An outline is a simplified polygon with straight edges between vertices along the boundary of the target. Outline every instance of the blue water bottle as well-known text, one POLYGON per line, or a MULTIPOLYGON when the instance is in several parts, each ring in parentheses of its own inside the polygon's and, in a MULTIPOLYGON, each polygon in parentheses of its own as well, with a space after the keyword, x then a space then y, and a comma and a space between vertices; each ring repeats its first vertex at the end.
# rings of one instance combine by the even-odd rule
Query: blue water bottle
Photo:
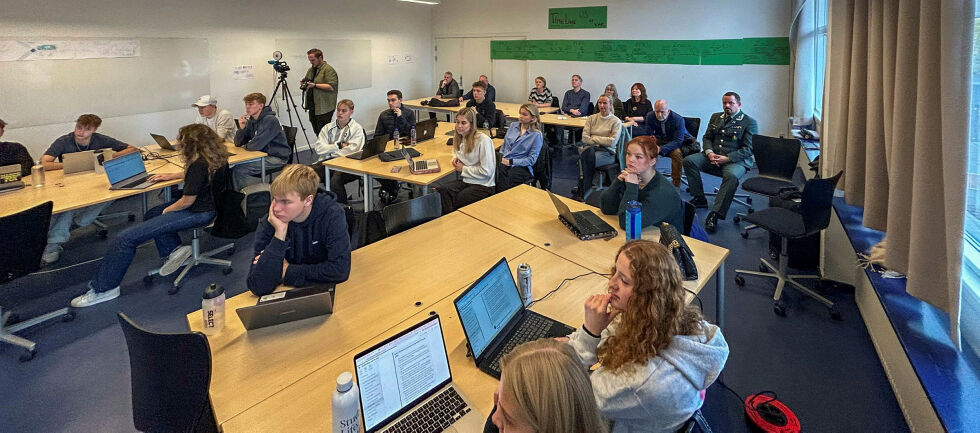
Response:
POLYGON ((627 242, 641 238, 642 227, 641 206, 639 202, 634 200, 626 202, 626 240, 627 242))

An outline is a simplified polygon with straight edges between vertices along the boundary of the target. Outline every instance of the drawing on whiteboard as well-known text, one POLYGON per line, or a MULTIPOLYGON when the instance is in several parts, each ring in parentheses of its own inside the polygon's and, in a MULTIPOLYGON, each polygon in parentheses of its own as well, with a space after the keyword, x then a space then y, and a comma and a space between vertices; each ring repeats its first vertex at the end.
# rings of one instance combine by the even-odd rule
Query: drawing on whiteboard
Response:
POLYGON ((135 40, 98 39, 86 40, 53 40, 33 41, 0 39, 0 61, 62 60, 104 58, 133 57, 140 57, 140 42, 135 40))

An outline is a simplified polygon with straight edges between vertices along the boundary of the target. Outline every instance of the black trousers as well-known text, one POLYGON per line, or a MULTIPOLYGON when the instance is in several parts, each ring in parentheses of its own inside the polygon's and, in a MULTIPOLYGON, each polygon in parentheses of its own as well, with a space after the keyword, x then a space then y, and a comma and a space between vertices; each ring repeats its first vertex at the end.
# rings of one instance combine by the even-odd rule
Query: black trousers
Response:
POLYGON ((346 184, 356 181, 362 177, 352 174, 335 171, 331 174, 330 183, 330 190, 337 195, 337 202, 343 204, 347 204, 348 202, 346 188, 346 184))
POLYGON ((441 196, 443 213, 445 215, 459 208, 475 202, 493 195, 495 191, 494 187, 490 187, 466 183, 461 180, 455 180, 438 189, 441 196))
POLYGON ((501 192, 514 187, 528 182, 532 177, 529 167, 520 166, 516 167, 499 164, 496 167, 496 192, 501 192))
POLYGON ((322 128, 331 122, 334 113, 334 109, 328 112, 321 115, 315 115, 315 110, 311 109, 309 112, 309 118, 315 135, 319 134, 322 128))

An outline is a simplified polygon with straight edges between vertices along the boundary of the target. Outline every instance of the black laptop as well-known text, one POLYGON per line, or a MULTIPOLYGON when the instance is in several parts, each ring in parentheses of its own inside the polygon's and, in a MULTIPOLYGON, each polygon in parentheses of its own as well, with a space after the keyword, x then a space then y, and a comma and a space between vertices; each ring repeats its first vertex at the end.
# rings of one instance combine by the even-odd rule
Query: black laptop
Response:
POLYGON ((170 142, 167 138, 163 136, 158 134, 150 133, 150 135, 154 140, 162 149, 170 151, 175 151, 177 150, 170 142))
POLYGON ((347 155, 347 158, 359 160, 364 160, 375 156, 383 152, 387 143, 390 138, 388 134, 374 137, 366 142, 360 151, 347 155))
POLYGON ((567 205, 549 191, 549 195, 559 214, 559 220, 574 234, 581 240, 588 240, 612 238, 618 235, 618 231, 590 210, 571 212, 567 205))
POLYGON ((289 290, 262 296, 255 305, 235 309, 246 330, 251 330, 293 321, 330 314, 333 312, 333 307, 335 284, 323 284, 289 290))
POLYGON ((462 325, 468 346, 479 369, 499 380, 500 372, 499 359, 519 344, 543 338, 567 336, 575 330, 564 324, 529 310, 524 307, 516 284, 505 257, 502 258, 489 270, 453 301, 462 325))

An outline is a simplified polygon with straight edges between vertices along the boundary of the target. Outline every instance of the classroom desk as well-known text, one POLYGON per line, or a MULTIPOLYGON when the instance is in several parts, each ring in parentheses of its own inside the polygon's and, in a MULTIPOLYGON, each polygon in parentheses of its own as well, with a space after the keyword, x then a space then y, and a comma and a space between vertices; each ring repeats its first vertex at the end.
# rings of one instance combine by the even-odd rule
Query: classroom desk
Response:
MULTIPOLYGON (((433 98, 429 97, 403 101, 402 105, 409 108, 414 109, 418 114, 418 111, 428 111, 438 113, 446 113, 454 116, 458 111, 466 106, 466 101, 462 102, 459 106, 445 107, 435 107, 421 104, 422 101, 427 101, 433 98)), ((502 102, 494 102, 496 109, 501 110, 505 116, 510 119, 518 119, 520 106, 525 102, 520 103, 502 102)), ((558 107, 551 107, 547 108, 539 108, 539 113, 550 113, 558 110, 558 107)), ((443 99, 443 101, 448 101, 452 99, 443 99)))
POLYGON ((563 114, 541 114, 541 123, 545 125, 549 125, 573 128, 584 128, 587 117, 573 117, 563 114))
MULTIPOLYGON (((360 160, 343 157, 334 158, 324 162, 325 170, 325 185, 329 189, 330 171, 335 170, 361 176, 363 181, 364 209, 369 210, 373 209, 373 197, 371 190, 374 178, 381 178, 394 180, 422 186, 423 194, 427 193, 430 185, 439 180, 455 173, 452 163, 453 156, 452 147, 445 144, 450 137, 445 133, 454 129, 454 124, 445 122, 439 122, 433 138, 417 143, 415 148, 422 155, 413 159, 418 160, 437 159, 440 167, 440 172, 425 174, 412 174, 406 161, 402 159, 389 162, 383 162, 377 157, 360 160), (392 168, 397 166, 402 168, 398 173, 391 172, 392 168)), ((503 143, 503 139, 493 139, 494 147, 499 148, 503 143)), ((392 140, 386 147, 386 151, 395 150, 395 145, 392 140)))
MULTIPOLYGON (((625 242, 625 230, 619 229, 618 217, 614 215, 604 215, 596 208, 564 197, 558 196, 573 211, 590 209, 619 231, 618 237, 608 240, 579 241, 559 220, 557 212, 546 191, 526 185, 520 185, 505 192, 495 195, 459 209, 459 211, 538 247, 548 250, 561 257, 595 272, 608 273, 619 247, 625 242)), ((691 238, 684 237, 693 252, 699 275, 699 280, 685 282, 685 287, 698 293, 714 275, 717 289, 716 320, 719 326, 724 326, 724 261, 730 253, 727 249, 691 238)), ((649 227, 643 230, 644 239, 659 239, 659 228, 649 227)))
MULTIPOLYGON (((45 171, 45 186, 36 188, 31 185, 19 190, 0 195, 0 215, 7 215, 15 213, 49 200, 54 202, 53 214, 81 208, 103 202, 146 193, 180 183, 181 179, 156 183, 145 189, 139 190, 109 190, 108 179, 104 173, 94 171, 65 175, 63 170, 45 171)), ((229 159, 230 165, 264 157, 266 153, 249 151, 242 148, 237 148, 231 143, 225 142, 226 149, 233 154, 229 159)), ((163 173, 182 172, 183 168, 164 159, 152 159, 144 162, 148 173, 163 173)), ((149 151, 162 152, 158 145, 144 147, 149 151)), ((177 163, 182 164, 179 157, 173 157, 177 163)), ((30 181, 30 177, 24 177, 25 184, 30 181)))
MULTIPOLYGON (((512 259, 531 248, 529 244, 461 213, 452 213, 410 230, 353 251, 350 279, 336 287, 334 314, 246 332, 234 309, 257 303, 257 298, 249 292, 230 298, 226 304, 226 326, 220 334, 208 338, 212 357, 212 374, 210 392, 217 421, 222 423, 347 353, 353 348, 373 339, 420 311, 427 311, 436 303, 479 277, 483 271, 502 257, 512 259)), ((191 330, 202 330, 201 311, 195 311, 186 316, 191 330)))

